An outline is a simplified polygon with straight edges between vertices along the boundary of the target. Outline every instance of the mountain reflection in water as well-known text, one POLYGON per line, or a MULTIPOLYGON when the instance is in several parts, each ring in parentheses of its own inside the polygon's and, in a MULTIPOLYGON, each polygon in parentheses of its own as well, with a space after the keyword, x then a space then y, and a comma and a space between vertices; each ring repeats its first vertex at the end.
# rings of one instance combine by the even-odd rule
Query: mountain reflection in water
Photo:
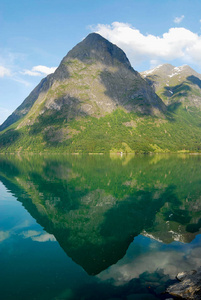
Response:
MULTIPOLYGON (((83 268, 90 275, 95 275, 100 273, 123 258, 133 239, 137 241, 140 234, 162 242, 168 244, 174 241, 185 243, 191 242, 200 231, 201 225, 201 191, 200 187, 201 179, 200 166, 201 156, 179 155, 133 156, 80 156, 43 155, 21 156, 0 156, 0 180, 4 185, 23 205, 31 215, 45 230, 49 234, 53 235, 69 257, 83 268)), ((107 274, 103 272, 98 278, 113 278, 112 269, 107 274)))

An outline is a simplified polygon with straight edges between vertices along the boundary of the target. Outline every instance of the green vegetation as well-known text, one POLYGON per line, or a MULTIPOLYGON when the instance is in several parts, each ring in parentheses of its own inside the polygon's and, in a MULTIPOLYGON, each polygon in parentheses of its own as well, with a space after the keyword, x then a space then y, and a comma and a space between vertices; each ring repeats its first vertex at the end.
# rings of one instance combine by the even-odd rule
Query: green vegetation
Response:
POLYGON ((61 115, 59 116, 56 110, 54 114, 47 112, 44 116, 40 116, 32 126, 27 126, 20 129, 10 129, 0 136, 0 146, 2 152, 25 151, 41 152, 39 151, 59 152, 108 153, 113 152, 136 153, 161 152, 173 152, 182 151, 199 152, 201 149, 201 112, 194 108, 188 109, 179 106, 174 112, 170 112, 167 119, 148 116, 143 116, 132 112, 128 113, 119 108, 112 113, 98 119, 94 117, 86 116, 68 120, 61 115))

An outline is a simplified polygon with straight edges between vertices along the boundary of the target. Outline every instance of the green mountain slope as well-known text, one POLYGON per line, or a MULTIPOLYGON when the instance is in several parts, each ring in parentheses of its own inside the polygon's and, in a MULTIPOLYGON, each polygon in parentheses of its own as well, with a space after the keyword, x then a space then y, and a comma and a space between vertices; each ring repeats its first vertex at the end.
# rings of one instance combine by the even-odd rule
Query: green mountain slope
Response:
POLYGON ((199 75, 187 66, 176 68, 170 65, 166 65, 146 72, 141 75, 132 68, 125 54, 122 50, 99 35, 92 33, 70 51, 63 59, 54 74, 47 76, 33 91, 9 118, 1 125, 0 144, 0 151, 4 152, 21 151, 100 152, 157 152, 180 151, 199 151, 201 147, 201 119, 200 104, 201 96, 199 75))

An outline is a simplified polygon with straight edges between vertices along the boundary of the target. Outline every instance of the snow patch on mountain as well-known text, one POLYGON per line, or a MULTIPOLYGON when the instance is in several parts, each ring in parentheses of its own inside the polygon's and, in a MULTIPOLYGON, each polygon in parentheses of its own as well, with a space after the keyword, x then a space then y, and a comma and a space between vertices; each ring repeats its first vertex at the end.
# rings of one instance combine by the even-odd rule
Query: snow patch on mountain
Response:
POLYGON ((170 76, 170 78, 176 75, 178 75, 183 71, 186 66, 187 65, 185 65, 178 67, 174 67, 173 72, 172 74, 168 75, 169 78, 170 76))
POLYGON ((161 65, 163 64, 159 65, 156 67, 150 70, 142 72, 142 74, 145 78, 148 74, 149 75, 153 73, 164 65, 161 65))

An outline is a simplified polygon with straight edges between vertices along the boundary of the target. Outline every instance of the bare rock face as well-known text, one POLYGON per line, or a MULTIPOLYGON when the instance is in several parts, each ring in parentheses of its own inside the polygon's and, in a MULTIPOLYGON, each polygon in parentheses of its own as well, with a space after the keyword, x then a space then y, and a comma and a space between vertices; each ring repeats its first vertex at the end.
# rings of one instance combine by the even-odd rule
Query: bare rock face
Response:
POLYGON ((182 272, 178 274, 176 278, 181 282, 179 282, 171 286, 167 289, 167 292, 172 295, 178 297, 182 299, 193 300, 197 300, 201 299, 201 267, 199 267, 197 271, 193 270, 188 272, 182 272))

